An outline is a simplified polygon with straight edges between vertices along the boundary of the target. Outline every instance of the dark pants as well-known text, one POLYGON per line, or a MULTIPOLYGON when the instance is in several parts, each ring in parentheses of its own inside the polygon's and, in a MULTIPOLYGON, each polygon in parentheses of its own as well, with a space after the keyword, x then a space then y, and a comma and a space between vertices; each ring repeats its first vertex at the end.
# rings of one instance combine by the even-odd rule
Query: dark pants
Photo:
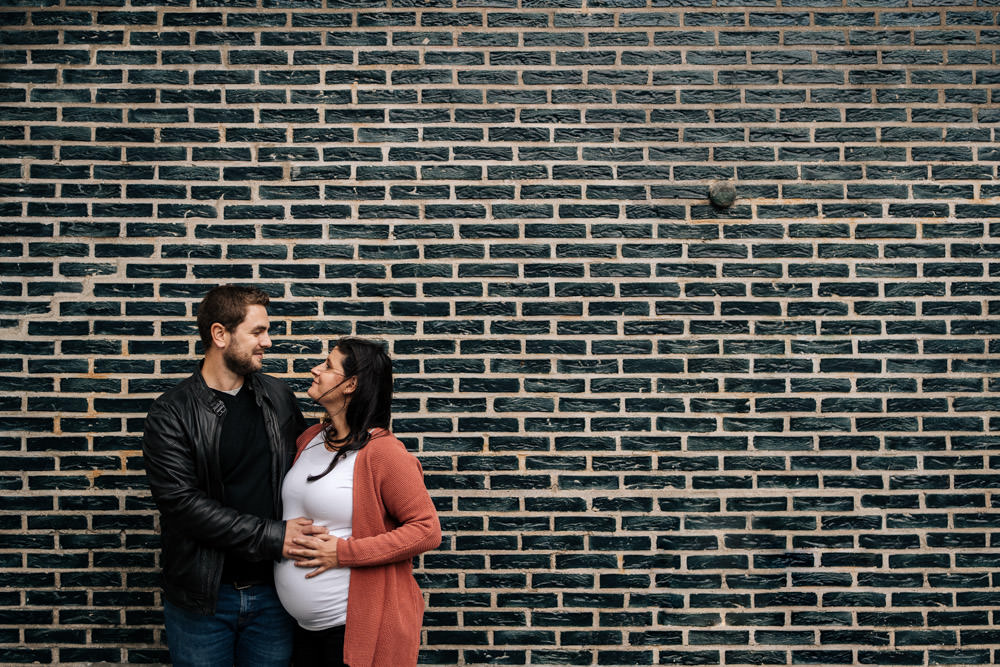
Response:
POLYGON ((343 661, 345 625, 318 631, 308 631, 296 625, 293 648, 293 667, 350 667, 343 661))

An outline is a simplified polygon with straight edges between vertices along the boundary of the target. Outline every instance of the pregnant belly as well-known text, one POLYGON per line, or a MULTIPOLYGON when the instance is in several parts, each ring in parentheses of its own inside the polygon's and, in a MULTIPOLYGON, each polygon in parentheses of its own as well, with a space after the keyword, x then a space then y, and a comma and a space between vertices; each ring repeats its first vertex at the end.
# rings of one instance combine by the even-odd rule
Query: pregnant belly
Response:
POLYGON ((304 577, 314 568, 304 568, 295 566, 293 561, 285 559, 276 564, 274 570, 275 586, 282 605, 291 616, 297 620, 300 626, 308 630, 321 630, 345 624, 350 572, 350 568, 337 568, 328 570, 310 579, 304 577))

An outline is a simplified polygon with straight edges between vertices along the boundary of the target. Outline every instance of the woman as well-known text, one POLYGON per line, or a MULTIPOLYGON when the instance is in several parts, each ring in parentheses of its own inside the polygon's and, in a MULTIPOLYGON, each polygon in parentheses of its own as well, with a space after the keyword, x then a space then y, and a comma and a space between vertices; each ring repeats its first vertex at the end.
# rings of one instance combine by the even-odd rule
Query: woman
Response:
POLYGON ((299 453, 282 486, 284 518, 306 517, 327 528, 330 533, 295 539, 294 560, 283 560, 275 566, 275 585, 283 605, 299 623, 294 644, 294 666, 345 665, 352 667, 402 667, 416 665, 424 605, 422 595, 412 575, 412 557, 440 545, 441 533, 436 511, 424 485, 421 465, 388 429, 391 415, 392 381, 391 361, 380 345, 367 341, 349 338, 338 341, 325 361, 310 370, 314 379, 307 393, 328 412, 322 422, 306 430, 298 439, 299 453))

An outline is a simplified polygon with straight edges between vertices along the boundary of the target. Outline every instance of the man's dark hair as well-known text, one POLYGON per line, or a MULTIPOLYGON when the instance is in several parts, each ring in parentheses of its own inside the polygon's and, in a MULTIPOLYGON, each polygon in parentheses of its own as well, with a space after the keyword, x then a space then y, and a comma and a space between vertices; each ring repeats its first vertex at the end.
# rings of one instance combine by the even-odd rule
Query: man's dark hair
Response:
POLYGON ((197 312, 197 321, 199 333, 202 343, 206 350, 211 346, 211 327, 215 322, 222 324, 227 331, 233 332, 245 318, 248 307, 252 305, 259 305, 267 307, 269 303, 269 296, 259 288, 231 285, 220 285, 213 288, 208 292, 199 305, 197 312))
POLYGON ((381 343, 356 338, 344 338, 336 342, 332 349, 337 349, 344 355, 343 364, 344 377, 340 383, 356 378, 356 386, 347 407, 345 415, 348 429, 346 434, 335 433, 329 424, 325 432, 326 444, 338 450, 324 473, 308 477, 308 481, 319 479, 329 473, 348 452, 362 449, 371 439, 370 430, 376 428, 389 429, 391 420, 391 406, 393 390, 392 360, 381 343))

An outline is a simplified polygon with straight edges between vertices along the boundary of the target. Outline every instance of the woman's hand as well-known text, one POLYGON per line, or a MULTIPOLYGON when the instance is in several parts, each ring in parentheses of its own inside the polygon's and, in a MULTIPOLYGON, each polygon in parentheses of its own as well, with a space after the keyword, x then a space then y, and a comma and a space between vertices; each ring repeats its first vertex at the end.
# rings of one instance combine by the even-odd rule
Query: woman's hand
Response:
POLYGON ((299 567, 311 567, 317 568, 306 574, 306 578, 311 578, 329 569, 340 567, 337 555, 337 544, 338 538, 326 533, 309 536, 302 536, 294 538, 295 547, 289 550, 292 557, 296 559, 294 564, 299 567))

